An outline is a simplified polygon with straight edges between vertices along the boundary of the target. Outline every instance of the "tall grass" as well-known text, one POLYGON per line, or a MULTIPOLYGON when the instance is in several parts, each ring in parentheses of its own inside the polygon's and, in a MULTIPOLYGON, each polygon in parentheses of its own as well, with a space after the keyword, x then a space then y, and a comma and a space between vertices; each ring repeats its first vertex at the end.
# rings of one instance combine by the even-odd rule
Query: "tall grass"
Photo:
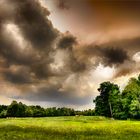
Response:
POLYGON ((89 117, 82 116, 78 117, 64 117, 32 118, 18 118, 4 119, 0 119, 0 140, 91 140, 119 140, 117 139, 126 140, 140 140, 140 122, 138 121, 129 121, 131 120, 123 121, 113 120, 102 117, 89 117))

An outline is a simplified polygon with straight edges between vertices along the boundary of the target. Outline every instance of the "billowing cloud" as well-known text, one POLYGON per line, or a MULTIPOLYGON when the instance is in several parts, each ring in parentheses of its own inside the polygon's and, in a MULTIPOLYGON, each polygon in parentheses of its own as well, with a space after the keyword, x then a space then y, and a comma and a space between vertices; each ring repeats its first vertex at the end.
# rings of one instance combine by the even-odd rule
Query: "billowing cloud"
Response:
POLYGON ((127 53, 127 51, 126 51, 118 46, 119 47, 104 46, 91 45, 87 46, 81 51, 87 55, 87 57, 98 57, 100 58, 102 63, 105 65, 109 66, 121 64, 125 62, 125 61, 129 59, 129 57, 127 53))
POLYGON ((63 49, 67 49, 72 50, 73 45, 77 44, 76 37, 73 36, 67 33, 67 35, 65 35, 59 40, 58 44, 58 48, 63 49))
MULTIPOLYGON (((133 12, 130 15, 130 19, 127 15, 130 9, 130 2, 125 6, 121 0, 122 5, 120 7, 118 3, 114 4, 111 2, 102 2, 87 0, 89 1, 76 1, 60 0, 52 2, 58 11, 58 15, 67 13, 69 20, 66 20, 73 29, 64 33, 55 28, 50 19, 53 12, 48 10, 49 4, 43 5, 42 0, 1 0, 0 3, 0 77, 0 81, 7 86, 6 98, 19 99, 34 102, 52 102, 60 105, 77 105, 77 106, 89 104, 97 94, 96 89, 98 88, 98 84, 104 80, 110 80, 133 73, 138 72, 140 68, 139 63, 140 34, 135 30, 132 35, 124 32, 120 29, 125 25, 132 28, 134 24, 138 28, 139 19, 135 19, 134 14, 137 18, 138 13, 140 12, 137 5, 132 5, 133 12), (79 30, 85 32, 85 39, 81 40, 81 36, 75 33, 79 31, 79 30), (129 26, 125 24, 128 21, 133 19, 133 23, 129 26), (98 39, 94 39, 96 33, 102 34, 98 39), (90 41, 87 41, 86 36, 90 35, 90 41), (114 10, 112 11, 110 6, 114 6, 114 10), (120 16, 120 11, 124 13, 120 16), (92 31, 95 31, 94 36, 92 31), (78 22, 79 27, 76 26, 78 22), (118 34, 117 30, 120 31, 118 34), (120 37, 121 32, 122 36, 120 37)), ((2 91, 6 91, 4 87, 2 91)))
POLYGON ((33 46, 37 48, 50 50, 51 49, 50 44, 51 46, 54 40, 57 36, 58 31, 54 28, 53 29, 52 23, 45 17, 48 16, 50 14, 48 10, 43 8, 40 4, 39 1, 35 0, 27 0, 23 1, 15 0, 12 2, 14 3, 16 12, 15 19, 14 19, 16 24, 18 24, 19 28, 20 28, 24 38, 28 40, 33 46))

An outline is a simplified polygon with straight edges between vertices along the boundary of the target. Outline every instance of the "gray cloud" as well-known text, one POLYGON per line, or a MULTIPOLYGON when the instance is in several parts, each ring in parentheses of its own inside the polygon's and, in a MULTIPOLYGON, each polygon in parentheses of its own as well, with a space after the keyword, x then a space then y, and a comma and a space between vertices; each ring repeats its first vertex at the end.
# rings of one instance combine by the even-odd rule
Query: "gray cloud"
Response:
MULTIPOLYGON (((106 43, 100 44, 91 43, 87 44, 80 44, 75 36, 69 33, 61 33, 56 29, 53 26, 50 20, 48 19, 49 13, 48 9, 41 6, 39 0, 6 0, 0 2, 0 66, 4 69, 0 71, 3 79, 7 82, 11 83, 16 88, 20 90, 20 95, 12 98, 24 99, 31 101, 46 101, 62 103, 67 104, 76 104, 80 105, 87 104, 91 97, 90 93, 86 94, 88 87, 88 83, 85 79, 85 84, 82 84, 83 79, 80 77, 87 76, 91 69, 95 69, 101 62, 105 66, 115 67, 117 72, 116 77, 123 75, 127 73, 131 73, 130 67, 135 65, 135 63, 131 61, 131 57, 134 53, 139 51, 140 42, 139 38, 116 40, 118 41, 110 41, 106 43), (16 39, 15 41, 12 36, 7 33, 5 27, 8 24, 14 24, 18 29, 23 40, 21 47, 16 39), (55 56, 58 51, 63 52, 66 59, 59 60, 60 61, 61 68, 55 64, 55 56), (30 87, 35 86, 36 90, 35 91, 30 87), (71 79, 72 75, 76 75, 75 77, 71 79), (82 90, 85 94, 80 94, 82 90), (128 67, 125 67, 126 63, 128 67), (56 68, 52 68, 52 64, 53 66, 56 68)), ((68 6, 62 1, 59 6, 64 9, 68 6)), ((13 36, 16 38, 18 36, 13 36)))
MULTIPOLYGON (((52 75, 49 69, 49 64, 50 64, 52 60, 49 56, 50 54, 53 50, 52 44, 53 44, 58 34, 58 31, 54 28, 53 27, 52 23, 45 17, 49 15, 49 11, 41 6, 38 0, 33 0, 29 1, 29 0, 22 1, 18 0, 14 0, 12 1, 6 0, 6 1, 0 4, 1 7, 3 3, 5 3, 5 9, 2 8, 0 11, 1 20, 0 25, 0 36, 1 34, 0 43, 0 54, 6 61, 7 65, 6 69, 12 65, 20 65, 27 66, 30 72, 30 73, 34 73, 37 78, 45 78, 52 75), (21 49, 17 42, 11 38, 13 37, 5 33, 5 29, 4 27, 7 23, 11 24, 16 24, 17 27, 20 31, 23 38, 27 44, 22 43, 22 45, 24 49, 21 49), (12 4, 8 12, 8 6, 8 4, 12 4)), ((4 73, 6 79, 14 83, 22 83, 23 81, 28 82, 27 77, 31 75, 25 74, 26 75, 20 77, 20 74, 15 72, 15 73, 5 72, 7 73, 4 73)))
POLYGON ((63 36, 62 37, 59 41, 58 44, 58 48, 63 49, 67 49, 72 50, 74 44, 75 45, 78 43, 76 39, 77 38, 72 35, 68 34, 63 36))
POLYGON ((22 67, 19 67, 14 70, 15 69, 10 69, 6 71, 4 75, 6 80, 12 82, 10 83, 19 84, 27 84, 28 82, 28 84, 32 82, 32 76, 28 68, 26 67, 20 66, 22 67))
POLYGON ((95 57, 99 58, 96 60, 99 62, 94 64, 98 65, 96 64, 101 63, 106 66, 113 66, 122 64, 127 60, 129 60, 129 57, 126 50, 125 50, 119 46, 115 47, 111 47, 110 45, 104 46, 104 44, 102 45, 96 45, 93 44, 89 45, 85 47, 83 47, 80 54, 83 55, 83 58, 85 61, 92 58, 97 58, 95 57))
POLYGON ((103 58, 102 58, 105 65, 109 66, 110 65, 117 64, 115 65, 120 64, 124 63, 125 60, 129 60, 127 59, 129 58, 126 51, 120 48, 110 47, 106 47, 108 48, 102 48, 104 49, 100 48, 100 52, 103 58))
POLYGON ((58 103, 68 105, 72 104, 73 105, 81 105, 88 104, 90 99, 91 99, 91 97, 87 95, 88 96, 82 96, 76 95, 72 92, 71 94, 71 91, 67 92, 63 91, 61 91, 56 87, 54 87, 50 88, 52 87, 47 88, 45 87, 41 87, 43 88, 39 88, 37 92, 32 92, 32 91, 27 94, 24 97, 23 95, 19 96, 16 96, 13 98, 18 99, 25 99, 31 101, 45 101, 58 103))
MULTIPOLYGON (((59 33, 53 26, 51 22, 49 21, 47 17, 49 14, 48 10, 44 8, 40 5, 39 1, 27 0, 23 1, 17 0, 10 1, 8 0, 4 2, 12 5, 11 10, 12 14, 8 13, 7 9, 6 13, 0 10, 0 16, 4 17, 3 13, 6 17, 1 19, 0 26, 0 36, 1 34, 0 43, 0 53, 1 59, 4 59, 5 64, 4 71, 0 71, 3 76, 4 80, 9 82, 13 84, 17 88, 21 91, 21 98, 23 99, 30 100, 47 101, 66 102, 70 103, 71 102, 76 104, 76 101, 80 103, 84 102, 84 98, 75 95, 74 91, 69 94, 69 91, 61 92, 53 84, 48 82, 50 80, 54 82, 56 81, 58 85, 63 86, 63 80, 62 84, 58 83, 59 80, 56 80, 57 72, 52 71, 50 66, 53 62, 53 55, 57 49, 67 49, 69 59, 66 65, 71 68, 72 61, 74 60, 74 66, 72 66, 72 70, 73 69, 81 65, 74 56, 73 51, 73 45, 77 44, 76 38, 71 35, 62 35, 59 40, 57 44, 56 43, 56 38, 58 37, 59 33), (14 40, 12 36, 8 36, 8 34, 5 30, 5 24, 15 24, 19 31, 23 39, 22 46, 19 46, 18 41, 14 40), (47 88, 37 88, 37 92, 33 92, 29 93, 25 90, 29 90, 32 85, 41 84, 47 83, 47 88), (57 48, 53 47, 55 43, 57 45, 57 48), (26 98, 24 92, 28 93, 26 98), (32 97, 33 98, 27 98, 32 97)), ((66 74, 64 80, 66 80, 70 73, 72 72, 66 74)), ((75 69, 71 71, 76 71, 75 69)))
POLYGON ((50 14, 48 10, 42 7, 41 6, 38 0, 23 0, 25 1, 14 0, 15 8, 16 12, 17 12, 15 16, 15 23, 18 24, 19 28, 20 28, 23 35, 26 39, 32 43, 33 47, 40 48, 41 50, 44 49, 49 50, 52 48, 50 47, 55 39, 56 39, 58 32, 53 26, 51 22, 45 17, 50 15, 48 14, 50 14))

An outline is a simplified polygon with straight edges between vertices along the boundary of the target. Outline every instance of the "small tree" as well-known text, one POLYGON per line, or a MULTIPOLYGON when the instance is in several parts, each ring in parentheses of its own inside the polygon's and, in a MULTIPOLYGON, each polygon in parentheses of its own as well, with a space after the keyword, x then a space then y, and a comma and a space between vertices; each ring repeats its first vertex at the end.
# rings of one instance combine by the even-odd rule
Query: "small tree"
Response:
POLYGON ((18 107, 18 105, 17 101, 13 101, 8 107, 7 112, 7 116, 10 117, 17 117, 18 107))
POLYGON ((8 107, 7 112, 7 116, 10 117, 24 117, 25 115, 26 105, 22 104, 21 102, 17 103, 17 101, 13 101, 8 107))

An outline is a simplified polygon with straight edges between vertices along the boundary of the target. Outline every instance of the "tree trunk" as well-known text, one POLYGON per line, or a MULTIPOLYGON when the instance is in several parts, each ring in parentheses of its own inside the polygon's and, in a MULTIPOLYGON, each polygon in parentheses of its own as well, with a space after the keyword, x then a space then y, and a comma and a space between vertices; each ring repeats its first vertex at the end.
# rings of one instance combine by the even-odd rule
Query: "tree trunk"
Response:
POLYGON ((113 117, 112 111, 112 107, 110 101, 109 103, 110 110, 111 118, 113 117))

